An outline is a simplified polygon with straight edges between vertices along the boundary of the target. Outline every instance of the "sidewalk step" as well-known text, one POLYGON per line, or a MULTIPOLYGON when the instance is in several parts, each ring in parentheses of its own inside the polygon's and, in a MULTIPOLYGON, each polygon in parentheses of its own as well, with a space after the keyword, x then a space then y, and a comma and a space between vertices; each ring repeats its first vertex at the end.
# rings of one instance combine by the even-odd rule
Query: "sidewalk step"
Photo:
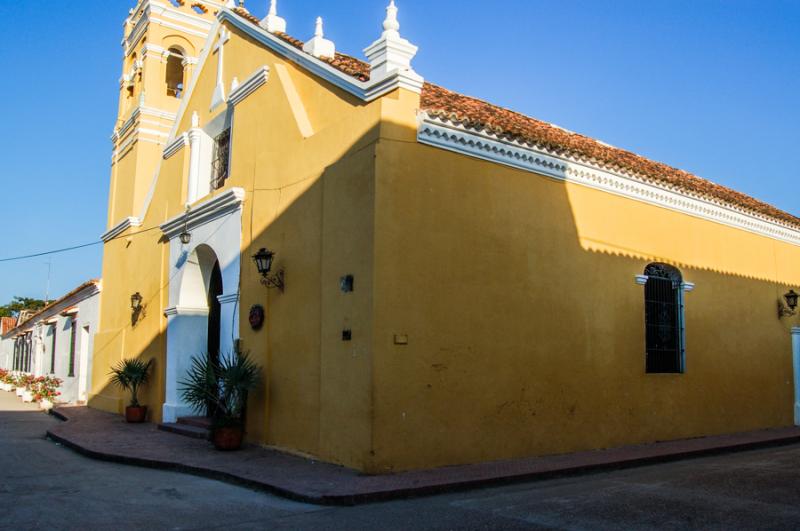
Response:
POLYGON ((177 419, 177 424, 192 426, 209 430, 211 426, 211 419, 207 417, 182 417, 177 419))
POLYGON ((173 423, 166 423, 157 425, 159 430, 198 439, 210 439, 210 431, 207 429, 195 426, 185 424, 173 423))

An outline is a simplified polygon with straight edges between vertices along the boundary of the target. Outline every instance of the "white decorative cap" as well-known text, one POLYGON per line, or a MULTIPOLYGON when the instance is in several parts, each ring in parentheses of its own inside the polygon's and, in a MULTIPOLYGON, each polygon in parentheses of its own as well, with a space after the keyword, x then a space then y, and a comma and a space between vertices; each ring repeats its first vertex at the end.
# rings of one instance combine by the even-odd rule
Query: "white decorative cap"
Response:
POLYGON ((394 0, 391 0, 389 5, 386 10, 388 15, 383 24, 384 31, 382 35, 384 37, 390 36, 393 37, 398 37, 400 36, 399 32, 400 26, 397 15, 398 13, 398 9, 395 4, 394 0))
POLYGON ((268 15, 260 22, 260 26, 269 32, 274 33, 278 32, 282 33, 286 33, 286 21, 277 15, 277 0, 270 0, 270 5, 268 15))
POLYGON ((194 111, 191 118, 191 128, 195 128, 199 127, 199 116, 197 112, 198 111, 194 111))
POLYGON ((335 55, 335 44, 331 41, 324 38, 323 21, 321 17, 316 18, 315 36, 303 46, 303 51, 312 55, 317 58, 322 57, 326 57, 333 58, 335 55))
POLYGON ((386 10, 387 16, 383 23, 383 32, 380 39, 364 50, 371 67, 370 80, 377 80, 399 75, 405 77, 410 81, 421 86, 422 78, 415 73, 410 65, 419 48, 400 36, 400 25, 398 19, 398 10, 394 0, 391 0, 386 10))

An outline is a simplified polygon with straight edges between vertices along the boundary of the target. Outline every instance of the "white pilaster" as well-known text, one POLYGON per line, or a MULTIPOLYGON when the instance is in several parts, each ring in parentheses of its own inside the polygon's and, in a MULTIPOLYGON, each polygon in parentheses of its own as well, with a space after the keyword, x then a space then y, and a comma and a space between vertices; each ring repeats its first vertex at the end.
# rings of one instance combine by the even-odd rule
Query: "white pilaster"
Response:
POLYGON ((226 354, 233 353, 234 349, 234 343, 239 337, 239 293, 235 292, 230 294, 224 294, 217 297, 220 304, 220 354, 226 354))
POLYGON ((163 422, 168 423, 176 422, 177 418, 197 414, 182 400, 179 390, 180 386, 179 382, 185 378, 191 366, 191 360, 193 356, 203 355, 207 350, 208 308, 190 308, 174 306, 164 311, 167 318, 167 342, 166 391, 165 403, 162 408, 163 422))
POLYGON ((187 200, 188 203, 192 203, 208 194, 210 191, 211 160, 213 152, 213 140, 200 128, 196 111, 192 117, 192 127, 187 134, 190 149, 187 200))
POLYGON ((792 353, 794 380, 794 424, 800 426, 800 327, 793 327, 791 331, 792 337, 792 353))

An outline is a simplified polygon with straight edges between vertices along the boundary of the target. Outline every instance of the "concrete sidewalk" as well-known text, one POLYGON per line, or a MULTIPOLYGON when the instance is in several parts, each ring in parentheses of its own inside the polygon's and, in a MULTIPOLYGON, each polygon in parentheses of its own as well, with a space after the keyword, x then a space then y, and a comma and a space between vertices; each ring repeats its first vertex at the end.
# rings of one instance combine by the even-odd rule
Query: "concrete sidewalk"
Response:
POLYGON ((216 452, 208 442, 159 431, 154 424, 127 425, 121 417, 84 407, 54 409, 53 414, 65 421, 47 432, 50 438, 87 456, 120 463, 185 472, 268 491, 291 499, 322 505, 347 505, 460 490, 482 486, 504 484, 595 471, 621 468, 766 446, 800 442, 800 428, 791 427, 560 455, 439 468, 386 475, 368 476, 353 470, 254 446, 232 453, 216 452))

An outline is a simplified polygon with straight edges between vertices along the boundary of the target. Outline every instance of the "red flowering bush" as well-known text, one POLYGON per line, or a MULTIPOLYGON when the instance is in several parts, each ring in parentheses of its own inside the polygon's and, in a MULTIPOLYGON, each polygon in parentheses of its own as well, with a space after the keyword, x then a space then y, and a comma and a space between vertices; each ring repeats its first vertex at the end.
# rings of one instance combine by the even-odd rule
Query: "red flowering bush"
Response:
POLYGON ((33 393, 33 397, 36 402, 40 402, 43 400, 48 400, 54 403, 61 394, 58 389, 62 382, 60 379, 49 376, 42 376, 33 379, 29 386, 30 391, 33 393))

